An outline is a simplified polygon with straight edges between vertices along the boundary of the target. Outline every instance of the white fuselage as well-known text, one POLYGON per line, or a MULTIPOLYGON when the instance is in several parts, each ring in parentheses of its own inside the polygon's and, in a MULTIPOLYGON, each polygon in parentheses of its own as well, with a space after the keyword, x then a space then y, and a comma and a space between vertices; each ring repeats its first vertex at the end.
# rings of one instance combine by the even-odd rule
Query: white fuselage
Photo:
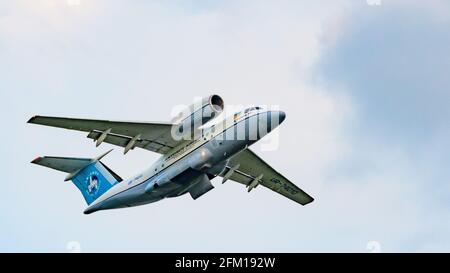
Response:
POLYGON ((225 167, 228 159, 245 148, 254 143, 277 126, 269 125, 269 116, 278 120, 281 112, 277 111, 268 111, 258 109, 247 113, 241 112, 230 117, 221 122, 202 130, 202 135, 196 139, 173 148, 170 152, 162 156, 145 171, 115 185, 96 200, 84 212, 89 213, 99 210, 135 206, 154 202, 167 197, 178 196, 185 193, 190 186, 190 181, 175 184, 171 179, 183 173, 189 168, 195 169, 216 176, 225 167), (257 128, 265 127, 270 129, 262 133, 250 128, 244 137, 239 137, 238 129, 233 128, 248 126, 254 123, 257 128))

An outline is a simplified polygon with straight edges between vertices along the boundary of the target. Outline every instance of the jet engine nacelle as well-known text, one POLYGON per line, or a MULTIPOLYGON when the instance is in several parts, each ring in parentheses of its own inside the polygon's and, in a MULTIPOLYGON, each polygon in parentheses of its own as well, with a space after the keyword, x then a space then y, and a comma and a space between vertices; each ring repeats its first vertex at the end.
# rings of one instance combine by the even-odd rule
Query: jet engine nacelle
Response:
POLYGON ((220 96, 216 95, 211 95, 203 98, 199 101, 191 105, 183 111, 178 114, 172 121, 173 123, 178 124, 172 128, 172 134, 174 138, 179 139, 188 139, 197 138, 200 132, 198 128, 219 115, 223 111, 224 107, 224 101, 220 96))

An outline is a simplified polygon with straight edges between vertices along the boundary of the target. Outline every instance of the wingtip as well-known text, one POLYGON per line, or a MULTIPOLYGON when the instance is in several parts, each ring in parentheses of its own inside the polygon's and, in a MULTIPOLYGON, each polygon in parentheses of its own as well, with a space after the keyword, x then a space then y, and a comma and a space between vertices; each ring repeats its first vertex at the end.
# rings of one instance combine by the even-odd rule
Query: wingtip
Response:
POLYGON ((29 123, 34 123, 34 120, 40 116, 36 115, 32 117, 26 122, 29 123))
POLYGON ((40 156, 37 157, 33 160, 29 163, 31 163, 36 164, 40 161, 42 157, 38 157, 40 156))
POLYGON ((304 205, 307 205, 315 201, 316 200, 312 197, 309 198, 311 199, 307 201, 304 205))
POLYGON ((98 210, 91 207, 87 207, 83 212, 83 214, 88 215, 93 213, 97 211, 98 210))

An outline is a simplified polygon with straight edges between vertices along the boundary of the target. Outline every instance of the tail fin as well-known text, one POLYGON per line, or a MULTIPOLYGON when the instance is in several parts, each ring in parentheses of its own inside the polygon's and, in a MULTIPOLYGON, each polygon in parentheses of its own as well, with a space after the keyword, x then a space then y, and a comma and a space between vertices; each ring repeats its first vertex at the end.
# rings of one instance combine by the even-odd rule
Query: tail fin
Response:
POLYGON ((113 150, 111 150, 95 159, 83 158, 46 157, 40 157, 32 161, 31 163, 47 167, 68 173, 69 173, 65 180, 66 181, 71 180, 81 192, 89 206, 94 201, 113 186, 123 180, 99 160, 105 156, 113 150))

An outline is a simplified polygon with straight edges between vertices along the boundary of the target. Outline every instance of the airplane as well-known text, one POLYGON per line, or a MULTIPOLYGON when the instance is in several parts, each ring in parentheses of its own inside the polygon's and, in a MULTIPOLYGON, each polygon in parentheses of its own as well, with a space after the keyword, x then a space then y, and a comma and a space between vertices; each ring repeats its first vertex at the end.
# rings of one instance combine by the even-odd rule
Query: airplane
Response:
POLYGON ((271 111, 258 107, 250 107, 225 118, 220 122, 208 126, 224 110, 224 100, 218 95, 210 95, 182 110, 171 122, 132 122, 101 120, 38 116, 31 117, 29 123, 87 132, 87 137, 93 140, 98 148, 103 142, 123 147, 125 154, 137 147, 161 154, 160 158, 145 171, 128 179, 124 180, 100 161, 113 150, 111 150, 96 158, 38 157, 32 163, 68 173, 64 181, 71 180, 81 192, 88 206, 83 213, 88 214, 101 210, 138 206, 189 193, 194 200, 213 189, 211 179, 222 176, 222 183, 231 180, 244 184, 250 192, 260 184, 302 205, 310 204, 314 199, 270 166, 248 148, 281 124, 287 115, 282 111, 271 111))

